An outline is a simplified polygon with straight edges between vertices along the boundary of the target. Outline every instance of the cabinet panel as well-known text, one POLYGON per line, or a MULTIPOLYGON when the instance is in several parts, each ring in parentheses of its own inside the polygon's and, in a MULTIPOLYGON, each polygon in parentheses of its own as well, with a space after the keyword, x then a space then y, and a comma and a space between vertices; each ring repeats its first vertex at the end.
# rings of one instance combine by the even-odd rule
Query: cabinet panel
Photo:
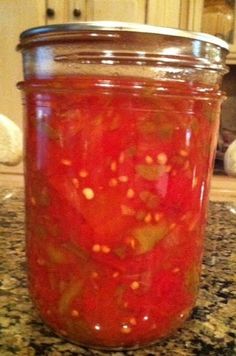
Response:
MULTIPOLYGON (((22 66, 20 53, 17 53, 15 49, 18 42, 20 32, 28 28, 43 25, 45 21, 45 5, 44 1, 38 0, 16 0, 12 1, 6 0, 0 0, 0 41, 1 45, 0 68, 0 112, 13 120, 22 128, 22 109, 21 96, 19 90, 16 89, 16 83, 22 79, 22 66)), ((21 172, 23 167, 8 167, 0 166, 0 171, 9 172, 21 172)))
POLYGON ((219 37, 232 44, 233 42, 233 37, 234 15, 234 1, 220 0, 213 1, 211 0, 204 0, 204 5, 202 11, 202 18, 201 29, 202 31, 219 37))
POLYGON ((134 22, 145 23, 145 12, 146 0, 92 0, 87 2, 87 20, 90 21, 96 20, 95 21, 103 20, 112 21, 119 21, 134 22))
POLYGON ((44 4, 41 0, 36 1, 26 0, 22 3, 22 0, 16 0, 12 1, 6 0, 0 0, 0 41, 1 45, 0 68, 0 81, 1 85, 0 106, 0 112, 8 116, 18 123, 21 127, 22 115, 20 93, 16 88, 16 83, 22 79, 22 69, 21 54, 17 53, 15 49, 19 39, 19 33, 28 28, 43 25, 45 20, 44 15, 45 13, 44 8, 44 4))
POLYGON ((69 0, 68 17, 68 21, 72 22, 85 21, 86 21, 87 16, 86 13, 86 0, 69 0))
POLYGON ((48 25, 61 23, 68 22, 68 10, 69 4, 68 0, 46 0, 46 24, 48 24, 48 25))
POLYGON ((180 28, 186 30, 195 31, 199 32, 201 28, 202 18, 202 13, 204 4, 204 0, 181 0, 180 7, 180 28))
POLYGON ((201 15, 202 13, 201 31, 215 35, 227 41, 230 45, 230 54, 227 59, 232 59, 235 64, 236 58, 236 5, 236 1, 232 0, 204 0, 201 15))
POLYGON ((86 0, 46 0, 46 24, 50 25, 53 24, 64 23, 71 22, 86 21, 86 0))
POLYGON ((155 25, 160 26, 177 28, 179 27, 180 19, 180 8, 181 4, 180 0, 165 0, 167 1, 159 0, 148 0, 147 5, 147 23, 151 25, 155 25))
POLYGON ((204 32, 219 36, 229 42, 230 46, 230 52, 227 58, 227 64, 236 64, 236 0, 181 0, 180 15, 180 28, 188 30, 200 32, 204 32))

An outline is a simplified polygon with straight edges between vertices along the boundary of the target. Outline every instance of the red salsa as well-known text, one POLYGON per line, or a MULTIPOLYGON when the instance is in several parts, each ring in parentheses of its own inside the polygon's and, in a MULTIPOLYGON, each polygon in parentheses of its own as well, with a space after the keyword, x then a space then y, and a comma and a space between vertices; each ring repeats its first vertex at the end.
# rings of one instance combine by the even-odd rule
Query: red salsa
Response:
POLYGON ((129 78, 73 76, 27 81, 25 85, 26 137, 26 196, 27 218, 27 250, 29 274, 29 284, 32 297, 43 319, 58 333, 82 345, 106 348, 136 347, 150 343, 168 335, 183 323, 188 316, 195 303, 198 288, 203 246, 203 236, 210 176, 213 162, 220 105, 217 88, 204 88, 192 83, 167 81, 137 80, 129 78))

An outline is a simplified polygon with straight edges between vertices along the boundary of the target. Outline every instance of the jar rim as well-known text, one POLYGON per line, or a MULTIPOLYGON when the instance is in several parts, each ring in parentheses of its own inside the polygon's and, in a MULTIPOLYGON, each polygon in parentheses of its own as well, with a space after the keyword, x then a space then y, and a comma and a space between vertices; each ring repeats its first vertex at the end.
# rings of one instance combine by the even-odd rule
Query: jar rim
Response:
POLYGON ((190 39, 210 43, 217 46, 229 51, 229 44, 225 41, 215 36, 208 34, 200 32, 195 32, 172 28, 165 27, 161 27, 149 25, 136 23, 121 22, 107 21, 92 21, 90 22, 69 23, 63 24, 56 24, 37 27, 30 28, 24 31, 20 35, 20 41, 27 39, 33 36, 41 35, 49 33, 55 33, 66 32, 71 33, 96 30, 105 31, 128 32, 133 32, 146 34, 163 35, 190 39))

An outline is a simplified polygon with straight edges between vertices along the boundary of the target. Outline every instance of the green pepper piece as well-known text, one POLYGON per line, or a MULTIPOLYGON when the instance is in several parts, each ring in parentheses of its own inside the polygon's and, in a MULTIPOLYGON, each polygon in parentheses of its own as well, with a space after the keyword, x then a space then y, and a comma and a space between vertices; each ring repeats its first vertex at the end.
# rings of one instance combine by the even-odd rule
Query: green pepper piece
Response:
POLYGON ((80 246, 79 245, 72 242, 67 242, 62 246, 66 249, 77 258, 80 260, 84 261, 88 261, 87 260, 89 256, 88 252, 80 246))
POLYGON ((156 180, 165 173, 165 167, 162 165, 148 165, 140 164, 135 167, 137 174, 143 178, 149 181, 153 181, 156 180))
POLYGON ((143 226, 134 230, 133 234, 135 238, 139 243, 138 254, 141 254, 146 253, 153 249, 159 241, 160 241, 167 235, 168 231, 168 227, 167 223, 163 222, 161 222, 157 225, 145 226, 143 226))
POLYGON ((115 294, 114 292, 114 297, 118 305, 122 305, 123 298, 125 290, 125 287, 123 285, 119 285, 116 289, 115 294))
POLYGON ((170 139, 172 137, 174 130, 173 124, 169 123, 164 123, 160 125, 159 130, 157 135, 161 138, 166 139, 170 139))
POLYGON ((196 296, 196 295, 198 291, 200 279, 200 269, 197 267, 199 266, 193 266, 186 272, 185 279, 185 286, 187 290, 192 296, 196 296))
POLYGON ((40 239, 42 239, 46 237, 48 235, 47 232, 46 228, 42 225, 41 224, 38 224, 30 226, 30 231, 31 229, 34 233, 34 237, 35 236, 40 239))
POLYGON ((144 220, 145 217, 147 213, 143 210, 138 210, 135 216, 137 220, 141 221, 144 220))
POLYGON ((46 249, 50 262, 57 264, 66 263, 67 259, 65 254, 63 250, 62 250, 58 247, 52 245, 48 245, 46 248, 46 249))
POLYGON ((141 133, 145 135, 154 135, 160 138, 161 139, 170 139, 172 136, 174 131, 174 127, 173 124, 166 122, 160 122, 158 116, 156 120, 147 120, 139 123, 139 124, 138 128, 141 133))
POLYGON ((119 128, 121 124, 121 119, 119 115, 117 114, 112 117, 108 127, 110 131, 113 131, 119 129, 119 128))
POLYGON ((38 189, 37 196, 36 195, 36 200, 39 205, 43 207, 48 207, 50 205, 51 201, 50 192, 49 194, 49 190, 46 186, 42 188, 41 191, 38 189))
POLYGON ((59 131, 48 124, 46 123, 40 122, 40 126, 39 126, 43 132, 47 135, 48 138, 55 141, 59 141, 61 140, 61 136, 60 132, 57 132, 59 131))
POLYGON ((146 206, 151 209, 156 209, 159 203, 159 198, 154 194, 149 191, 145 191, 147 190, 140 192, 139 196, 142 201, 145 202, 146 206))
POLYGON ((121 246, 123 247, 118 247, 113 250, 114 254, 120 258, 121 259, 125 258, 127 251, 127 247, 125 246, 121 246))
POLYGON ((69 284, 65 286, 64 292, 63 292, 59 301, 58 309, 60 314, 64 314, 67 313, 70 306, 74 299, 80 295, 82 287, 82 283, 81 281, 77 279, 73 279, 73 280, 69 282, 69 284))

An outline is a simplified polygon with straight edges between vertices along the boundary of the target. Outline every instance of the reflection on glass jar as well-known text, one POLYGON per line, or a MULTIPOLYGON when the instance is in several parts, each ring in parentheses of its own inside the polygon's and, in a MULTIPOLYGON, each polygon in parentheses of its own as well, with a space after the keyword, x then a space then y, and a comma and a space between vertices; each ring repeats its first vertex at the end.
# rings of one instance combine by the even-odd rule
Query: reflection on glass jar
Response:
POLYGON ((230 43, 234 42, 233 41, 234 14, 234 1, 230 0, 204 0, 204 6, 202 20, 202 31, 216 36, 221 38, 230 43))

